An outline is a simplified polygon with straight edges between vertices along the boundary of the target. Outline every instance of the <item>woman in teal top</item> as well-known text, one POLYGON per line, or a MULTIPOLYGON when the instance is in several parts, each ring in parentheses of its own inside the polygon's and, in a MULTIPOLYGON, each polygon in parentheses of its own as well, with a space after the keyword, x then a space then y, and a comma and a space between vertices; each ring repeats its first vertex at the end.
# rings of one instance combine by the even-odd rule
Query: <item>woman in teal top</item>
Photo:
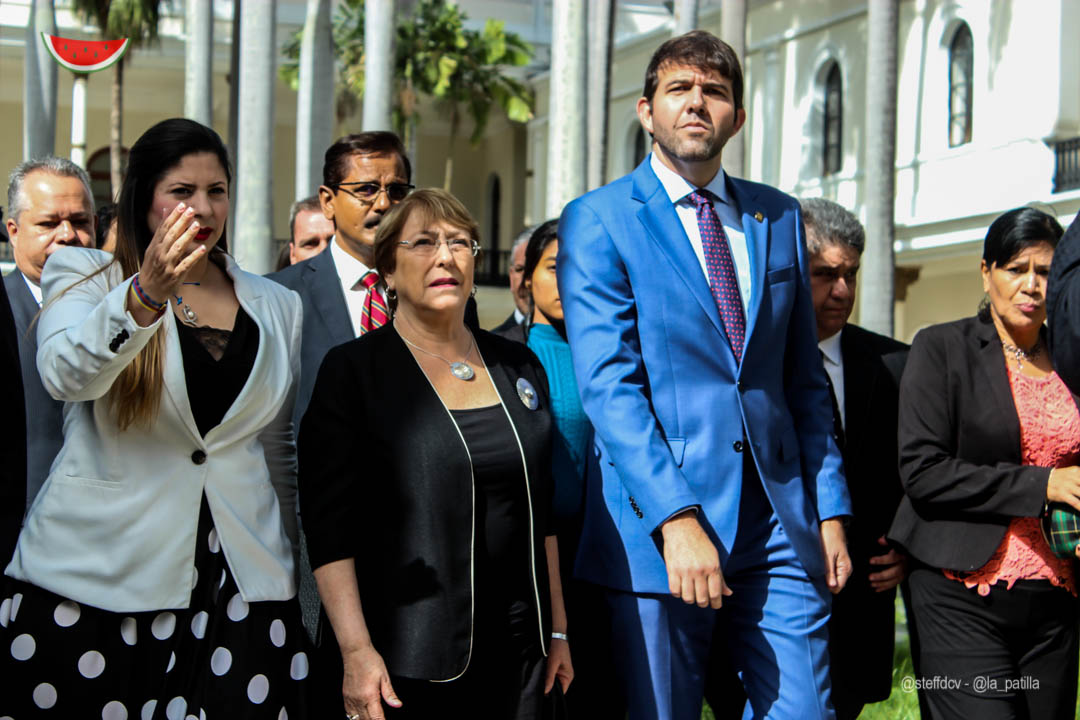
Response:
POLYGON ((565 330, 562 307, 556 283, 557 220, 549 220, 536 228, 526 247, 522 282, 529 296, 530 309, 523 324, 504 331, 503 336, 526 343, 539 359, 547 375, 554 426, 552 472, 554 489, 552 515, 559 540, 560 564, 572 651, 581 668, 566 695, 569 717, 622 719, 626 712, 617 699, 623 697, 612 670, 610 624, 604 595, 600 588, 571 577, 583 522, 585 482, 592 436, 592 427, 582 407, 565 330))

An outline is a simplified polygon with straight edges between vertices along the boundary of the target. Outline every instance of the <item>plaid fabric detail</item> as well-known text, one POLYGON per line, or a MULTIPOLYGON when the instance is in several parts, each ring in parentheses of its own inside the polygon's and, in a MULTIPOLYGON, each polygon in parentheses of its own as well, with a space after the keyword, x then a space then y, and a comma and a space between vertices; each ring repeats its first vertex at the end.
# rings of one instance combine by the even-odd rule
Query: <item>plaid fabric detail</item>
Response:
POLYGON ((1075 558, 1075 548, 1080 542, 1080 512, 1067 505, 1056 503, 1050 506, 1048 513, 1043 516, 1041 522, 1044 535, 1051 550, 1058 556, 1064 558, 1075 558))

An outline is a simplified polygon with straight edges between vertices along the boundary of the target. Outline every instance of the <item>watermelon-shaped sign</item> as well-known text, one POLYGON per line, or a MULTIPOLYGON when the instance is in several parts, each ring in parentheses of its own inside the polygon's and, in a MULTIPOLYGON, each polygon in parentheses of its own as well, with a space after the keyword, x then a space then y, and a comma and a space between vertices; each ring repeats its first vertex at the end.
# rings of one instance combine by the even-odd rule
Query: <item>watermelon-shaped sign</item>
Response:
POLYGON ((60 65, 76 73, 87 74, 108 68, 118 61, 124 54, 130 43, 127 38, 113 40, 93 41, 63 38, 41 33, 42 39, 49 52, 60 65))

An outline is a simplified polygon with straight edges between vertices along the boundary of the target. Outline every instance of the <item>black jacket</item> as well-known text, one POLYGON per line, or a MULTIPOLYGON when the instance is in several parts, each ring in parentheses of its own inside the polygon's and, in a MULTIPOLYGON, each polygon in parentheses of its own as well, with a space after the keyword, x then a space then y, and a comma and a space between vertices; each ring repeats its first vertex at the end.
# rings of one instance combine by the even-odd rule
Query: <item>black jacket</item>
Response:
POLYGON ((899 467, 906 494, 888 536, 920 561, 931 566, 971 572, 983 566, 999 545, 1013 517, 1039 517, 1044 508, 1050 468, 1022 466, 1020 422, 1011 391, 1001 342, 992 321, 972 317, 923 329, 914 340, 901 385, 899 424, 899 467))
POLYGON ((1056 248, 1048 281, 1047 306, 1051 352, 1056 371, 1074 393, 1080 393, 1080 217, 1073 222, 1056 248))
POLYGON ((906 344, 848 323, 843 329, 840 341, 844 375, 845 431, 840 447, 854 513, 847 534, 854 571, 843 591, 834 597, 830 631, 833 692, 863 703, 887 699, 892 687, 895 591, 877 593, 869 584, 868 575, 881 569, 868 563, 870 558, 890 551, 876 541, 887 533, 904 493, 897 469, 897 423, 899 387, 909 349, 906 344))
MULTIPOLYGON (((0 465, 0 560, 5 567, 13 553, 22 524, 27 493, 26 431, 22 376, 20 370, 20 346, 17 340, 16 325, 5 289, 0 289, 0 374, 5 379, 0 385, 0 402, 3 424, 6 429, 4 448, 0 465)), ((40 387, 41 381, 37 378, 35 365, 35 380, 40 387)))
MULTIPOLYGON (((470 658, 473 623, 473 480, 470 456, 451 416, 392 325, 330 350, 321 366, 299 436, 299 481, 300 507, 313 569, 342 558, 354 558, 364 614, 373 642, 392 675, 431 680, 453 679, 465 670, 470 658)), ((520 561, 533 564, 540 647, 547 649, 550 629, 550 608, 544 547, 551 499, 551 429, 546 378, 538 360, 526 347, 474 329, 477 344, 520 441, 528 476, 533 555, 520 561), (523 378, 539 393, 539 408, 530 411, 518 396, 517 382, 523 378)))

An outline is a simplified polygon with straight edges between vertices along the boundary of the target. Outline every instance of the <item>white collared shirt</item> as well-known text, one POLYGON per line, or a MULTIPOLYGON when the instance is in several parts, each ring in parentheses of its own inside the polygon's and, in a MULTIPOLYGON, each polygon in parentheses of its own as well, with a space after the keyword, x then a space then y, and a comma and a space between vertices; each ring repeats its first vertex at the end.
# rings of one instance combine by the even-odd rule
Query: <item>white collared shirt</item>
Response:
POLYGON ((346 305, 354 331, 354 336, 359 337, 362 332, 362 325, 363 307, 368 291, 361 282, 362 277, 372 269, 367 266, 347 252, 337 243, 336 236, 329 242, 329 249, 341 283, 346 305))
POLYGON ((843 329, 830 337, 820 341, 818 345, 823 357, 824 366, 832 385, 840 415, 841 427, 846 429, 843 360, 840 341, 843 329))
MULTIPOLYGON (((740 211, 727 191, 724 172, 722 167, 705 187, 719 201, 714 203, 714 208, 728 238, 733 262, 735 266, 738 284, 745 314, 750 301, 752 288, 750 263, 747 243, 743 228, 740 211)), ((655 154, 650 154, 650 165, 675 207, 676 212, 697 257, 708 282, 708 275, 696 210, 687 197, 697 189, 684 178, 663 164, 655 154)))
POLYGON ((30 292, 35 299, 40 308, 42 304, 43 300, 43 295, 42 290, 39 285, 34 283, 24 274, 22 276, 30 292))

